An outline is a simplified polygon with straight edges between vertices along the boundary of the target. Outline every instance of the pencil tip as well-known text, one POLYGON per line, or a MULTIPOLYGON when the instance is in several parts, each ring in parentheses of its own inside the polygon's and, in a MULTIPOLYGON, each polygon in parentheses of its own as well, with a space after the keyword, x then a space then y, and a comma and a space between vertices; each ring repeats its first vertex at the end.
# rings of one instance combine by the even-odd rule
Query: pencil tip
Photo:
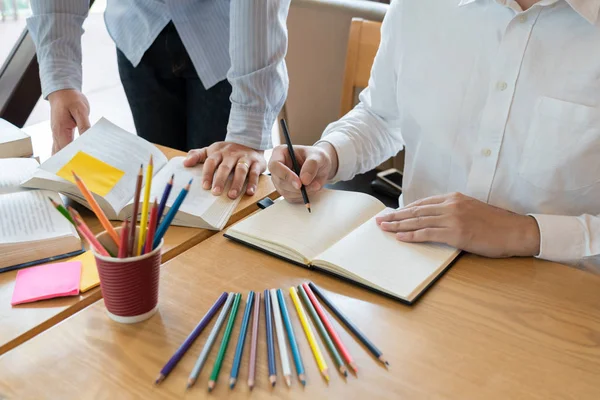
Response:
POLYGON ((162 374, 161 374, 156 378, 155 383, 156 385, 160 384, 165 378, 166 377, 162 374))
POLYGON ((233 389, 234 388, 236 383, 236 379, 235 378, 231 378, 229 382, 230 389, 233 389))
POLYGON ((213 381, 209 381, 208 386, 208 391, 210 392, 214 389, 215 385, 215 382, 213 381))
POLYGON ((291 385, 291 378, 288 376, 285 377, 286 384, 289 388, 291 385))
POLYGON ((358 371, 357 365, 353 362, 351 363, 350 364, 351 367, 354 371, 354 373, 357 373, 358 371))

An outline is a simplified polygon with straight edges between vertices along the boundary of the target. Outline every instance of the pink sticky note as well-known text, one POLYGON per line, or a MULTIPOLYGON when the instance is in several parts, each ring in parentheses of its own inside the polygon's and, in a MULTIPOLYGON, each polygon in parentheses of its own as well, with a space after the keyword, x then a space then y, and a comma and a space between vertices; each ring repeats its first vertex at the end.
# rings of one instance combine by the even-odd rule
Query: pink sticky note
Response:
POLYGON ((79 292, 79 288, 82 265, 81 261, 75 261, 41 265, 21 270, 17 274, 11 305, 14 305, 58 297, 77 295, 79 292))

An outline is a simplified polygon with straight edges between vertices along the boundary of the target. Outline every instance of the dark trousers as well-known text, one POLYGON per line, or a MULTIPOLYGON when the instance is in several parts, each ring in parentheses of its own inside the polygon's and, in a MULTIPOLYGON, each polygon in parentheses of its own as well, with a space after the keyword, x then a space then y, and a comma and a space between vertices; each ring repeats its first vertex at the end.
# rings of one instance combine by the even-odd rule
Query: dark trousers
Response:
POLYGON ((231 85, 225 79, 209 89, 205 89, 173 24, 169 23, 146 52, 138 66, 134 68, 121 51, 117 49, 118 66, 121 80, 132 112, 137 134, 150 142, 185 151, 196 148, 206 147, 215 142, 224 140, 226 133, 230 110, 231 85))

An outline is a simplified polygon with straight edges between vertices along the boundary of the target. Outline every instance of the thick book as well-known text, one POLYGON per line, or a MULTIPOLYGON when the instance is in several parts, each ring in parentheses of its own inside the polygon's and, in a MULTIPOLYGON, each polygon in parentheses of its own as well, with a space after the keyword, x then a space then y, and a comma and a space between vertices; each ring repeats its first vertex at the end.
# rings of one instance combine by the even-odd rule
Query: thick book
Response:
POLYGON ((29 157, 33 156, 33 150, 31 137, 4 119, 0 118, 0 158, 6 158, 29 157))
POLYGON ((292 204, 281 200, 232 226, 226 232, 226 237, 300 265, 324 271, 406 303, 411 304, 447 269, 460 253, 457 249, 442 244, 430 243, 400 243, 392 233, 382 231, 376 224, 375 217, 393 211, 373 197, 362 193, 330 190, 324 190, 311 196, 312 214, 308 213, 303 204, 292 204))
POLYGON ((35 171, 39 164, 33 158, 18 158, 14 159, 0 159, 0 273, 41 262, 58 259, 82 253, 82 244, 75 227, 56 210, 48 198, 54 199, 57 203, 62 204, 60 196, 55 192, 43 190, 30 190, 24 189, 19 186, 20 181, 35 171))
MULTIPOLYGON (((140 166, 144 164, 144 175, 151 155, 154 163, 150 200, 157 198, 160 202, 166 184, 174 173, 174 184, 166 206, 166 211, 170 208, 183 187, 193 178, 190 190, 173 221, 174 225, 220 230, 224 227, 241 199, 232 200, 225 196, 215 196, 202 188, 202 164, 189 169, 183 166, 184 157, 176 157, 169 160, 156 146, 141 138, 118 127, 105 119, 101 119, 84 134, 57 153, 41 165, 30 178, 21 183, 23 187, 57 191, 90 209, 88 203, 75 184, 63 175, 59 176, 61 171, 70 173, 70 165, 83 165, 81 161, 92 162, 97 171, 87 171, 104 177, 111 182, 104 182, 107 192, 98 193, 88 186, 103 211, 110 220, 124 220, 132 216, 136 182, 140 166)), ((142 187, 139 209, 141 213, 144 189, 142 187)), ((226 193, 231 183, 231 178, 224 189, 226 193)), ((179 134, 176 132, 170 132, 166 134, 179 134)))

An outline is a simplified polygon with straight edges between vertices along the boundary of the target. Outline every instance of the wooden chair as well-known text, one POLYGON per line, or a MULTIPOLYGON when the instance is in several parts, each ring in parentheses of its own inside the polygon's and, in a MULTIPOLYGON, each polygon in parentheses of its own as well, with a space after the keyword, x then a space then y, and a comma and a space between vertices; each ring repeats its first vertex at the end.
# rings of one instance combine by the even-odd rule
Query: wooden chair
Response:
POLYGON ((381 23, 357 18, 353 18, 351 22, 347 50, 341 101, 341 117, 351 110, 355 105, 356 89, 361 90, 368 86, 369 77, 375 56, 378 49, 381 37, 380 35, 381 23))

